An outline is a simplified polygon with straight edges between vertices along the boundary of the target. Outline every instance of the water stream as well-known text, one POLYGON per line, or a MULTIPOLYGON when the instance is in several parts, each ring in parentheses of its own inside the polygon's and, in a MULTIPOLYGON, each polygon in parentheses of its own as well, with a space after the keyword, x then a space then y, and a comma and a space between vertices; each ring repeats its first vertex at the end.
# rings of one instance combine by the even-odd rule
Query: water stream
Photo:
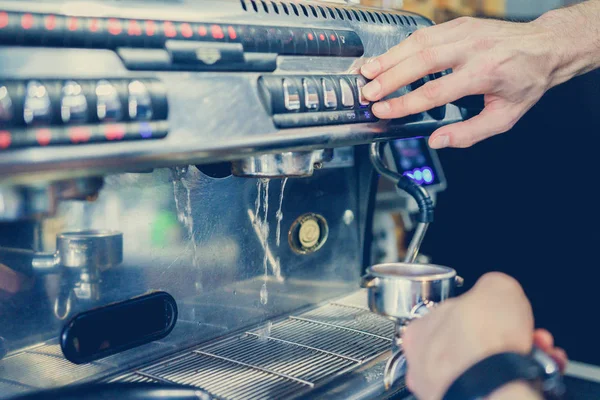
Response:
POLYGON ((176 167, 172 169, 173 173, 173 185, 174 197, 178 220, 183 224, 187 231, 188 237, 193 249, 192 264, 194 267, 198 267, 198 250, 195 235, 193 216, 192 212, 191 189, 186 179, 186 176, 188 169, 187 167, 176 167))
POLYGON ((284 178, 281 183, 281 188, 279 200, 279 206, 276 215, 277 222, 276 235, 276 246, 278 247, 280 246, 281 228, 281 222, 283 218, 282 207, 284 195, 285 188, 288 178, 284 178))

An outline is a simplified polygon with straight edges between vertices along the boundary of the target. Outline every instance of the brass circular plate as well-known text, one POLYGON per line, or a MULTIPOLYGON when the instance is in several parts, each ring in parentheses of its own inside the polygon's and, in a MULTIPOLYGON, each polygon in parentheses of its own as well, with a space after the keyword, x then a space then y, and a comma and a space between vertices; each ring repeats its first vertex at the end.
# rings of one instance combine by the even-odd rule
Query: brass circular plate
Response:
POLYGON ((298 254, 309 254, 318 251, 324 244, 328 237, 328 226, 326 220, 320 215, 312 213, 308 213, 301 216, 294 221, 291 226, 288 235, 288 242, 293 251, 298 254))

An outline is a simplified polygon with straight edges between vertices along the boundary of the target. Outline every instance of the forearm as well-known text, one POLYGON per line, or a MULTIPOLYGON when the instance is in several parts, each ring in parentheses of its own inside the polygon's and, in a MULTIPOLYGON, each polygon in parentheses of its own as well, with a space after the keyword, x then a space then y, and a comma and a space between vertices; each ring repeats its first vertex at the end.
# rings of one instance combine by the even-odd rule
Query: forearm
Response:
POLYGON ((549 11, 533 23, 538 24, 552 32, 552 39, 555 53, 554 72, 551 82, 551 86, 555 86, 572 78, 600 67, 600 0, 591 0, 570 7, 549 11))
POLYGON ((499 389, 489 396, 487 400, 512 400, 516 399, 525 400, 543 400, 543 397, 532 388, 529 384, 522 382, 515 382, 507 385, 499 389))

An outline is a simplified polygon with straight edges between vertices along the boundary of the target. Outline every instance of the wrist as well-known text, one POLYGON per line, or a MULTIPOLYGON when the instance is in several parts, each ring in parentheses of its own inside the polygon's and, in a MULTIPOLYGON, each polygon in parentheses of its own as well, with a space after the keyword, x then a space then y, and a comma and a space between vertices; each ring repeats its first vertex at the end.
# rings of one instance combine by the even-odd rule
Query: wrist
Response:
POLYGON ((549 80, 549 87, 553 87, 565 82, 574 77, 600 67, 600 34, 593 28, 597 21, 596 17, 600 18, 600 2, 589 2, 580 5, 549 11, 531 23, 535 26, 544 31, 548 46, 544 46, 548 49, 547 58, 551 68, 549 80))
POLYGON ((516 399, 531 400, 543 400, 542 395, 537 391, 528 383, 524 381, 519 381, 510 383, 500 388, 487 397, 487 400, 512 400, 516 399))

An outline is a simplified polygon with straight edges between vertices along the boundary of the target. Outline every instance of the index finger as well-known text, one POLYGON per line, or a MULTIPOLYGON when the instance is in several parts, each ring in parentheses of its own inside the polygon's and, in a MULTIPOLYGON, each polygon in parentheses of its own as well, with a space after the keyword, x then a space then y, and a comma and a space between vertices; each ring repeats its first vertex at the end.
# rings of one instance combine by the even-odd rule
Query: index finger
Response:
POLYGON ((387 71, 399 63, 416 54, 423 49, 448 43, 458 40, 464 36, 463 30, 456 29, 467 22, 469 18, 459 18, 442 24, 420 29, 416 31, 406 39, 385 53, 372 59, 361 67, 361 72, 367 79, 372 79, 382 73, 387 71))

